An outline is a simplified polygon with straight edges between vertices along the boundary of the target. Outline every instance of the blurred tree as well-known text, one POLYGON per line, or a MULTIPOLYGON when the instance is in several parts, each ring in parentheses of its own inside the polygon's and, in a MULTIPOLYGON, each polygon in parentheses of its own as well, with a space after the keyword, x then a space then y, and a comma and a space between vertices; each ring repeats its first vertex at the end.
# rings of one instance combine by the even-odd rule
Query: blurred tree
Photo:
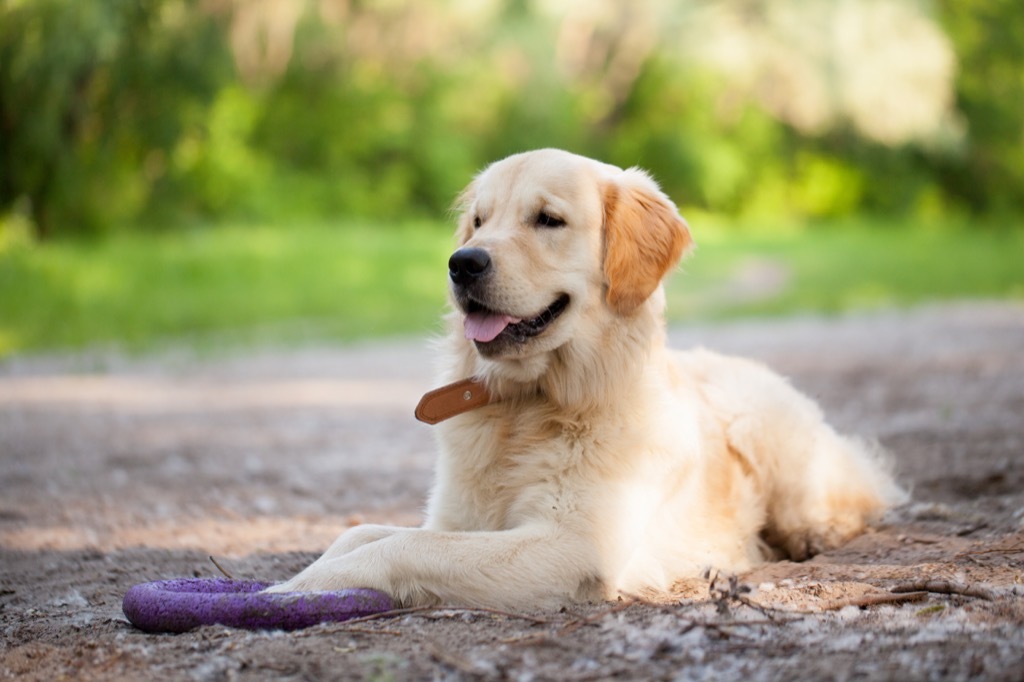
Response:
POLYGON ((88 0, 35 0, 31 2, 3 0, 0 5, 0 209, 26 198, 39 236, 59 232, 90 232, 136 215, 162 192, 171 155, 183 132, 200 120, 220 84, 231 74, 229 56, 220 37, 220 27, 206 14, 195 11, 199 3, 182 0, 88 0))
POLYGON ((963 200, 975 211, 1019 211, 1024 209, 1024 16, 1018 0, 943 0, 941 17, 956 47, 960 62, 956 83, 957 108, 963 115, 967 129, 967 143, 963 152, 952 159, 939 159, 936 165, 946 191, 963 200))
POLYGON ((476 168, 505 154, 539 146, 558 146, 620 164, 649 167, 679 202, 719 212, 810 218, 873 211, 927 216, 964 207, 977 212, 1024 209, 1024 31, 1013 0, 941 0, 941 27, 931 0, 718 0, 707 2, 574 0, 558 3, 512 0, 394 2, 375 0, 0 0, 0 214, 26 205, 39 234, 94 233, 116 226, 236 218, 276 220, 346 214, 391 218, 424 213, 440 215, 476 168))

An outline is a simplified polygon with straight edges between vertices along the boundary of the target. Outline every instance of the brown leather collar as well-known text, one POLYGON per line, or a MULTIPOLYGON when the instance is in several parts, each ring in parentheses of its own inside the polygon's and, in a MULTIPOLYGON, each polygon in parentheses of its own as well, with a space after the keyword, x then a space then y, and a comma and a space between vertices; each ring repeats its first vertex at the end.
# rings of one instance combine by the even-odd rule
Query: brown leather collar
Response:
POLYGON ((484 383, 474 378, 469 378, 452 383, 433 390, 425 394, 421 399, 415 410, 415 417, 420 421, 433 425, 452 417, 488 404, 491 400, 491 396, 484 383))

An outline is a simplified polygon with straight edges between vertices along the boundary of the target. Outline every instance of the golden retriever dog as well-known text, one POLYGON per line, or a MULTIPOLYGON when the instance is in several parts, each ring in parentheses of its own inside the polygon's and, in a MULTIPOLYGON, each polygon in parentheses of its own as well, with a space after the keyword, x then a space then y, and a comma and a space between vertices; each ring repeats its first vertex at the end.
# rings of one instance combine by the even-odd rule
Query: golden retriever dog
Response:
POLYGON ((441 450, 425 522, 420 529, 362 525, 348 530, 312 565, 274 591, 303 591, 366 587, 385 591, 404 606, 442 603, 525 609, 550 608, 574 601, 612 599, 621 593, 655 595, 710 568, 737 573, 773 557, 805 558, 849 540, 903 495, 870 447, 834 432, 815 404, 761 364, 705 351, 674 352, 665 348, 663 279, 691 247, 691 232, 674 205, 643 170, 619 168, 554 149, 513 155, 484 169, 461 195, 457 247, 449 262, 450 330, 443 381, 456 383, 433 416, 441 450))

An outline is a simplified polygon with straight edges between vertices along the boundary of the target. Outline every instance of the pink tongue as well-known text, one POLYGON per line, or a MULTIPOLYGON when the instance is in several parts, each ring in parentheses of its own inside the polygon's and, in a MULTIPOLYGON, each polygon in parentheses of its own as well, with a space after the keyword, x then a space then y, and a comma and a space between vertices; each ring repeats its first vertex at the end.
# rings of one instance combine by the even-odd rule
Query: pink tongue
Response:
POLYGON ((465 338, 485 343, 492 341, 510 324, 518 323, 522 320, 507 315, 479 312, 475 312, 467 315, 464 321, 465 338))

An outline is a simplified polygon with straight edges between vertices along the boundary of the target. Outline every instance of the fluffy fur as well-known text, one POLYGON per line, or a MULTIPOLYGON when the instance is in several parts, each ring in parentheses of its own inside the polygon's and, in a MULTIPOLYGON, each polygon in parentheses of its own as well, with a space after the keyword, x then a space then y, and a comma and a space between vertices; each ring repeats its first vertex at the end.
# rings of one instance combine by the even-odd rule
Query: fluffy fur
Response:
POLYGON ((664 347, 662 280, 692 243, 688 226, 651 178, 639 169, 624 170, 554 149, 512 156, 485 169, 460 197, 459 247, 481 249, 490 255, 490 267, 465 286, 454 281, 444 383, 472 376, 485 380, 496 401, 436 426, 441 451, 425 524, 416 529, 366 525, 350 529, 316 562, 276 591, 366 587, 384 590, 404 605, 447 603, 512 608, 554 607, 571 601, 609 599, 622 592, 651 594, 670 590, 675 581, 696 576, 709 567, 736 573, 782 554, 799 560, 848 540, 903 494, 869 448, 830 429, 816 405, 762 365, 701 350, 678 354, 664 347), (476 309, 518 320, 542 320, 541 312, 566 295, 569 305, 536 335, 520 334, 513 325, 491 342, 468 339, 463 334, 464 317, 476 309))

